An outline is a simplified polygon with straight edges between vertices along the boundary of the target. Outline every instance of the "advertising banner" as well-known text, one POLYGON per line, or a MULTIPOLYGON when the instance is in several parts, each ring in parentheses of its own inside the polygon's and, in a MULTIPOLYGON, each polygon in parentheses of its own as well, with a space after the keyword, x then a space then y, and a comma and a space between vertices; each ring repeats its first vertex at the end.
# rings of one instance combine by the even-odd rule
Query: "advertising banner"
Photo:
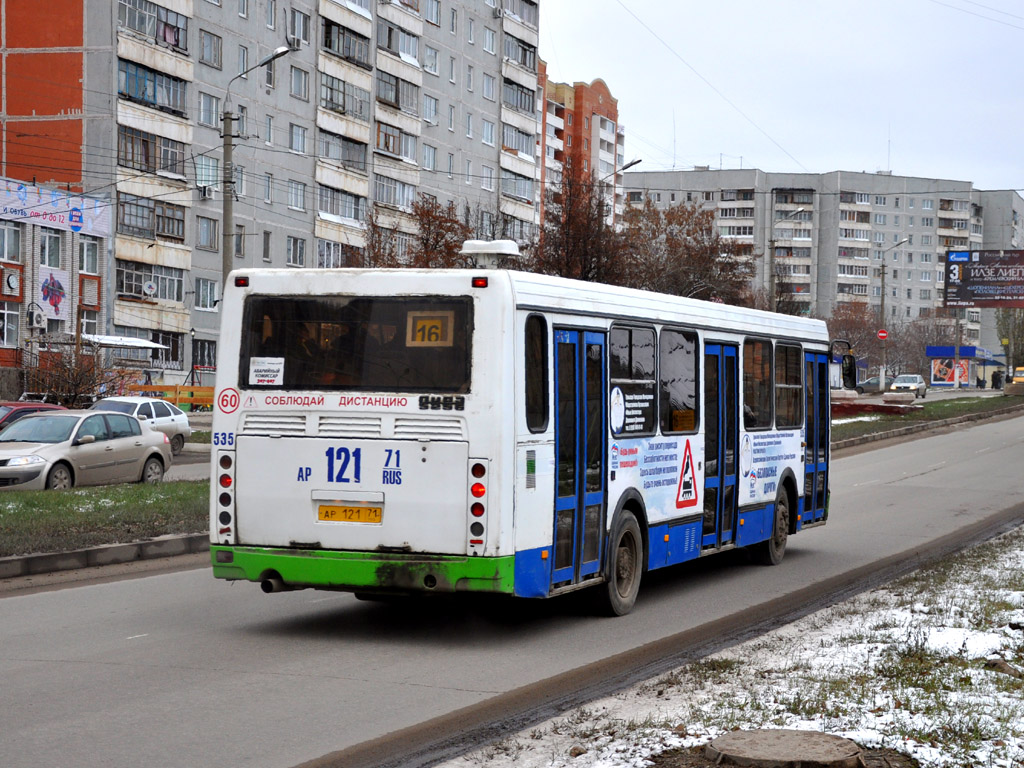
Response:
POLYGON ((968 382, 968 371, 969 361, 962 359, 958 360, 959 366, 954 365, 955 361, 954 358, 940 358, 931 360, 932 370, 931 384, 954 384, 956 380, 954 377, 954 371, 958 371, 958 377, 959 381, 963 386, 967 386, 968 382))
POLYGON ((945 283, 945 306, 957 308, 1024 308, 1024 251, 992 251, 951 251, 947 253, 945 283))

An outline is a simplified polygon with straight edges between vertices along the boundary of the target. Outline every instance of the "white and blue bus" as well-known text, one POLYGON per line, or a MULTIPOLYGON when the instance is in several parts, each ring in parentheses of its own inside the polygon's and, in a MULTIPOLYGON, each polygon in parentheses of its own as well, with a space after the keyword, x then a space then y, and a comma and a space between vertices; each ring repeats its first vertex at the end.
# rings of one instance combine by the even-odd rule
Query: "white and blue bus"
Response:
POLYGON ((481 592, 543 599, 591 586, 607 611, 621 616, 632 608, 644 572, 743 546, 769 565, 781 562, 790 535, 827 522, 829 501, 831 342, 821 321, 592 283, 504 270, 266 270, 234 271, 224 295, 213 427, 211 502, 211 558, 216 578, 259 582, 267 592, 304 588, 345 590, 366 598, 429 592, 481 592))

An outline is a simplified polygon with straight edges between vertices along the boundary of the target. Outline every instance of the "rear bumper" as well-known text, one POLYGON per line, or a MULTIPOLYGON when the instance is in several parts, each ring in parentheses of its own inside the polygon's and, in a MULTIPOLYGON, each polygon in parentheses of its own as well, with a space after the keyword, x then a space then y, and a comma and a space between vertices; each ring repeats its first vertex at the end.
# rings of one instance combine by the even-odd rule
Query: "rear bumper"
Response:
POLYGON ((473 592, 513 594, 515 557, 476 557, 314 550, 211 545, 211 557, 214 576, 221 579, 260 582, 269 578, 278 578, 289 588, 312 588, 346 591, 449 592, 473 592))

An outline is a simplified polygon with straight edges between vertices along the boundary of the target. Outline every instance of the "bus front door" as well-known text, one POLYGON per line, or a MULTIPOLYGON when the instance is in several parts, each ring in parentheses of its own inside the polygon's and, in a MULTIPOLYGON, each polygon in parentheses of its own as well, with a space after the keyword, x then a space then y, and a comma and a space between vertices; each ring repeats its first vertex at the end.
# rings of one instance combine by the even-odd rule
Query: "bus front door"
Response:
POLYGON ((601 533, 604 515, 606 473, 605 460, 606 410, 605 355, 605 333, 576 330, 555 329, 555 358, 557 467, 554 524, 554 560, 552 568, 552 586, 556 587, 576 583, 598 573, 601 560, 601 533))
POLYGON ((827 355, 807 352, 805 356, 805 425, 804 462, 805 472, 803 502, 800 514, 803 525, 825 519, 827 497, 827 478, 830 418, 829 409, 829 359, 827 355))
POLYGON ((734 541, 736 520, 738 457, 738 351, 735 345, 706 344, 704 357, 705 435, 704 452, 705 472, 702 541, 702 548, 717 548, 734 541))

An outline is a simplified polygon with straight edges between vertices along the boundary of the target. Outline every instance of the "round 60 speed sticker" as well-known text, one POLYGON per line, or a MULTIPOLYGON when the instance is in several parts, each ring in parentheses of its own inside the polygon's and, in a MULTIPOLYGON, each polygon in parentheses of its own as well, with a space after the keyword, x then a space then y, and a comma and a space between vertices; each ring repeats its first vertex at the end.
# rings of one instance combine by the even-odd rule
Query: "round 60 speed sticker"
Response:
POLYGON ((217 398, 217 404, 219 409, 225 413, 232 413, 238 409, 240 402, 240 396, 238 391, 233 388, 228 388, 221 391, 217 398))

